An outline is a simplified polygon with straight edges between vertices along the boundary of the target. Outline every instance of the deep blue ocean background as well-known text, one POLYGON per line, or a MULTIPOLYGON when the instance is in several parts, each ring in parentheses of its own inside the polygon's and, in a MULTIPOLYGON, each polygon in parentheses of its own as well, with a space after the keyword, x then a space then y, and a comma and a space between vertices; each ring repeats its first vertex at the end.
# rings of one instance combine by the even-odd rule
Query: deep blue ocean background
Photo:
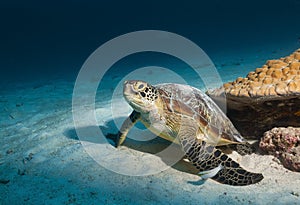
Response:
POLYGON ((0 20, 1 24, 0 45, 1 82, 5 84, 10 82, 26 82, 41 79, 54 79, 59 78, 74 80, 83 63, 92 52, 105 42, 115 37, 129 32, 141 30, 162 30, 176 33, 190 39, 201 47, 210 57, 215 62, 222 62, 222 58, 227 58, 232 55, 241 59, 247 58, 247 54, 265 55, 264 50, 270 47, 274 47, 274 51, 265 57, 280 57, 281 54, 276 54, 286 42, 294 42, 291 52, 299 45, 300 31, 299 21, 300 17, 300 0, 272 1, 241 1, 235 0, 223 1, 219 0, 205 1, 98 1, 94 0, 86 1, 36 1, 32 0, 26 1, 0 1, 0 20), (260 50, 261 54, 256 52, 260 50))

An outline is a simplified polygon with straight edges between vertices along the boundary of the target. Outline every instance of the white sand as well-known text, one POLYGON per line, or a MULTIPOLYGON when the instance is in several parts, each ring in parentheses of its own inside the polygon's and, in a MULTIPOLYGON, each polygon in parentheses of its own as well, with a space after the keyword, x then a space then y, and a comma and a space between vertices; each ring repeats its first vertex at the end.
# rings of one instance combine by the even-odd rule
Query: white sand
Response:
MULTIPOLYGON (((262 156, 255 154, 249 156, 241 157, 234 154, 235 158, 248 170, 263 173, 265 178, 260 183, 244 187, 237 187, 219 184, 210 179, 204 182, 199 182, 199 177, 195 175, 195 171, 192 166, 182 161, 160 173, 147 176, 126 176, 115 173, 101 166, 89 156, 75 133, 72 115, 72 106, 71 102, 73 82, 54 81, 48 84, 35 82, 26 85, 22 88, 1 91, 0 106, 0 134, 0 204, 155 204, 292 204, 298 204, 300 200, 300 173, 292 172, 284 168, 271 156, 262 156)), ((117 130, 110 130, 112 117, 108 91, 99 91, 96 100, 96 110, 99 126, 107 126, 103 131, 108 132, 117 130)), ((163 140, 153 140, 149 145, 145 142, 137 143, 131 140, 115 153, 126 153, 139 158, 156 149, 160 149, 167 145, 163 140)), ((113 115, 120 124, 130 109, 117 109, 121 105, 116 105, 113 115)), ((250 65, 245 58, 243 65, 225 64, 237 70, 241 67, 250 65)), ((232 80, 236 77, 237 73, 223 76, 226 80, 232 80)), ((116 96, 115 102, 125 102, 119 92, 116 96)), ((164 75, 159 78, 162 82, 173 79, 164 75)), ((107 161, 114 160, 114 154, 106 155, 107 161)), ((130 135, 137 135, 143 131, 135 129, 130 135)), ((156 166, 154 158, 149 158, 151 165, 156 166)), ((109 150, 114 150, 111 145, 105 143, 102 147, 110 146, 109 150)), ((238 75, 244 75, 249 71, 242 71, 238 75)), ((137 167, 126 167, 128 171, 137 167)), ((294 50, 289 50, 284 55, 288 54, 294 50)), ((150 78, 158 78, 149 74, 150 78)), ((235 61, 228 58, 227 62, 235 61)), ((227 60, 219 60, 224 63, 227 60)), ((266 56, 261 56, 261 60, 266 56)), ((127 165, 119 162, 123 166, 127 165)))

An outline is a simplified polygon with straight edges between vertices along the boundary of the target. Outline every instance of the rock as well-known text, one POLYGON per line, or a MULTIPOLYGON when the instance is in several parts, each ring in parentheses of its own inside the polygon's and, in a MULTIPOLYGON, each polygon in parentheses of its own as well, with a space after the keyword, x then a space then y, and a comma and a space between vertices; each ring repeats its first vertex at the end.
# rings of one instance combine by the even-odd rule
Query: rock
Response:
POLYGON ((291 126, 300 127, 300 116, 295 114, 300 111, 300 64, 299 60, 300 54, 300 48, 297 51, 286 57, 275 60, 269 60, 261 67, 249 72, 245 78, 239 77, 235 81, 226 83, 223 87, 207 92, 207 93, 220 107, 224 107, 224 101, 227 105, 227 113, 226 113, 240 133, 248 139, 260 139, 264 132, 274 127, 284 127, 291 126), (226 96, 226 101, 224 99, 226 96))
POLYGON ((284 167, 285 167, 293 171, 295 171, 300 172, 300 148, 299 146, 295 148, 292 148, 290 152, 286 152, 282 154, 280 159, 284 167))
POLYGON ((259 144, 260 149, 269 154, 271 154, 277 157, 283 165, 285 167, 293 171, 295 171, 300 172, 300 128, 289 127, 285 128, 284 127, 281 127, 277 128, 273 128, 272 130, 265 132, 259 144))

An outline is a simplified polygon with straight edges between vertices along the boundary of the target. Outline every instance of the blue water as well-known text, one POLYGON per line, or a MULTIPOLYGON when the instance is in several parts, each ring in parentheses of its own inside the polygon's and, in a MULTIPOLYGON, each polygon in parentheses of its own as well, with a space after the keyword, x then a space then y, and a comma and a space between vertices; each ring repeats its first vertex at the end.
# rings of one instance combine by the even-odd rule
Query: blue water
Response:
MULTIPOLYGON (((288 55, 300 47, 300 0, 272 1, 242 1, 234 0, 224 1, 220 0, 202 1, 129 1, 65 1, 0 1, 0 69, 0 100, 2 112, 0 134, 0 180, 9 179, 9 183, 0 182, 0 191, 5 194, 0 196, 0 204, 8 204, 10 198, 21 204, 42 204, 67 203, 72 204, 88 202, 97 203, 99 200, 104 203, 115 203, 110 194, 114 191, 118 202, 141 204, 139 194, 123 188, 119 196, 115 189, 120 186, 112 184, 108 187, 101 189, 101 181, 93 181, 91 186, 79 184, 86 179, 76 180, 76 175, 88 172, 83 161, 76 163, 62 154, 58 157, 65 157, 70 168, 65 167, 59 171, 52 168, 48 177, 47 165, 31 167, 33 171, 22 178, 17 168, 23 159, 8 158, 9 162, 2 163, 8 155, 8 148, 16 146, 25 152, 23 147, 12 142, 26 142, 26 138, 19 141, 23 137, 32 137, 32 133, 41 138, 55 138, 42 131, 37 132, 35 125, 50 127, 56 130, 55 124, 66 119, 60 119, 61 114, 69 117, 71 122, 72 91, 77 75, 87 58, 102 44, 120 35, 139 30, 160 30, 172 32, 186 37, 201 47, 214 63, 223 82, 231 81, 240 76, 244 76, 249 72, 262 65, 269 59, 278 58, 288 55), (50 183, 37 190, 31 190, 30 183, 36 186, 45 183, 50 183), (43 202, 39 202, 39 194, 53 189, 55 192, 48 195, 41 195, 43 202), (17 130, 24 123, 29 123, 26 129, 17 130), (17 183, 26 182, 23 189, 17 183), (7 169, 18 176, 7 174, 7 169), (39 114, 46 116, 44 120, 39 118, 39 114), (31 192, 30 198, 26 197, 26 192, 31 192), (132 201, 127 193, 134 195, 132 201), (18 193, 14 196, 14 189, 18 189, 18 193), (56 181, 61 188, 55 187, 56 181), (61 192, 67 187, 67 193, 61 192), (77 169, 73 174, 71 168, 77 169), (76 181, 75 186, 71 180, 76 181), (17 134, 11 130, 16 130, 17 134)), ((196 80, 196 73, 185 63, 171 56, 159 53, 146 52, 128 56, 115 64, 108 70, 99 86, 97 100, 101 100, 101 89, 113 90, 127 74, 136 69, 147 66, 158 66, 171 69, 194 86, 203 87, 202 79, 196 80)), ((65 142, 76 137, 76 133, 72 130, 61 130, 61 136, 67 136, 65 142)), ((98 175, 98 180, 112 180, 116 176, 112 174, 107 177, 98 175)), ((66 148, 66 155, 74 153, 66 148)), ((141 195, 149 194, 142 188, 141 195)), ((232 203, 240 204, 231 196, 232 203)), ((159 203, 168 204, 167 198, 159 203)), ((160 195, 160 189, 152 195, 160 195)), ((151 176, 151 182, 156 180, 155 176, 151 176)), ((15 156, 24 156, 21 152, 15 156)), ((196 193, 200 190, 193 188, 196 193)), ((34 142, 33 147, 38 146, 34 142)), ((98 170, 96 165, 93 169, 98 170)), ((146 203, 151 204, 151 200, 146 203)))
POLYGON ((53 78, 60 77, 74 79, 87 57, 97 48, 105 42, 115 37, 129 32, 148 29, 163 30, 173 32, 183 36, 198 44, 212 59, 217 61, 220 56, 225 56, 233 53, 237 56, 241 55, 251 49, 256 52, 257 48, 264 51, 268 46, 283 45, 286 41, 295 42, 299 41, 300 31, 298 24, 300 3, 296 0, 278 1, 254 1, 244 2, 233 0, 224 2, 219 0, 198 2, 194 1, 186 3, 174 1, 170 2, 153 1, 145 3, 134 1, 129 4, 122 2, 109 3, 108 1, 103 2, 91 1, 89 3, 60 1, 41 3, 32 0, 28 2, 16 1, 1 1, 0 6, 1 32, 0 36, 1 80, 12 81, 29 81, 39 78, 53 78))

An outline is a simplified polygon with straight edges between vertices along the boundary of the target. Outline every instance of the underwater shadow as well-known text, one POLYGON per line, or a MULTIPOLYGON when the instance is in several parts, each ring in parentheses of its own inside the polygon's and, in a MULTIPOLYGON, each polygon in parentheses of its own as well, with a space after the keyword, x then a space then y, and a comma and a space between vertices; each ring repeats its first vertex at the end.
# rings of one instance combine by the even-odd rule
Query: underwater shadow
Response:
MULTIPOLYGON (((86 141, 97 144, 102 143, 108 143, 112 146, 115 147, 114 139, 106 137, 109 135, 113 135, 117 133, 118 129, 115 124, 114 120, 110 120, 105 122, 105 126, 101 126, 97 127, 93 126, 78 128, 75 131, 75 128, 66 130, 63 133, 65 137, 75 140, 86 141), (78 137, 77 133, 89 133, 91 136, 84 139, 78 137), (99 130, 99 127, 106 139, 100 139, 99 135, 96 134, 96 130, 99 130), (92 134, 95 133, 95 135, 92 134)), ((122 146, 135 150, 151 154, 156 154, 164 150, 172 143, 168 141, 159 137, 155 137, 155 138, 148 141, 140 141, 128 138, 127 137, 122 146)), ((173 165, 171 167, 179 171, 184 172, 191 174, 195 174, 195 175, 199 172, 192 164, 185 160, 181 159, 173 165)), ((201 185, 204 183, 196 181, 196 182, 189 181, 186 183, 190 183, 196 185, 201 185)), ((163 162, 168 165, 169 160, 162 157, 160 157, 163 162)), ((178 144, 178 149, 176 145, 175 151, 182 153, 180 146, 178 144)), ((120 118, 116 120, 124 121, 126 118, 120 118)), ((128 135, 133 134, 129 132, 128 135)), ((171 155, 166 157, 172 157, 171 155)))

